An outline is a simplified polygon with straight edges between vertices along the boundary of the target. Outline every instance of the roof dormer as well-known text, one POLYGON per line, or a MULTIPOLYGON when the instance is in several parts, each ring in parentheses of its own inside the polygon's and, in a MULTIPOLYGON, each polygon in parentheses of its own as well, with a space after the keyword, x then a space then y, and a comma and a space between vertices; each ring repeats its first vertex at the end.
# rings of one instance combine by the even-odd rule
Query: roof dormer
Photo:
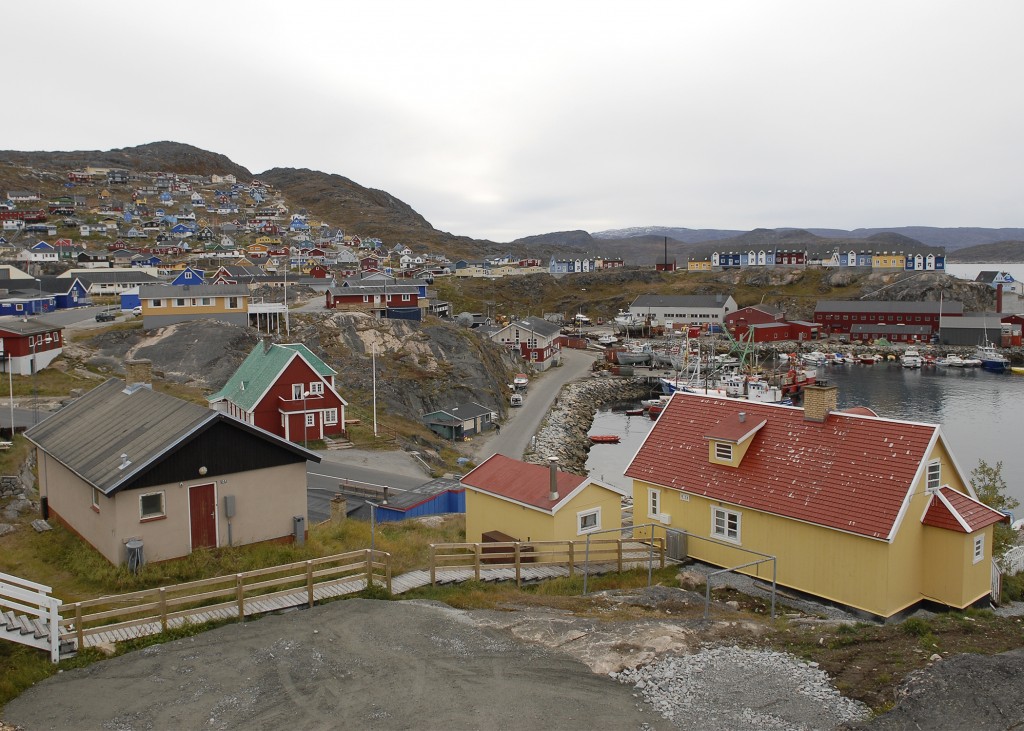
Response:
POLYGON ((738 467, 751 443, 753 437, 767 422, 767 418, 748 420, 746 412, 740 411, 732 418, 723 420, 712 426, 704 436, 709 443, 709 463, 733 467, 738 467))

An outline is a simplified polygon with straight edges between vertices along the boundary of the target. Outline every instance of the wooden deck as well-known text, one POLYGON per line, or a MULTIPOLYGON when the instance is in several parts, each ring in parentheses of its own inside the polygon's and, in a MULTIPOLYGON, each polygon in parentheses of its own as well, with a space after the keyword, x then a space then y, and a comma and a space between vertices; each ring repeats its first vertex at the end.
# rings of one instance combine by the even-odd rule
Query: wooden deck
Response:
MULTIPOLYGON (((304 587, 293 592, 267 599, 255 597, 245 600, 244 613, 246 617, 289 610, 308 605, 308 594, 304 587)), ((158 620, 128 627, 86 635, 83 642, 86 647, 129 640, 161 633, 162 627, 158 620)), ((187 617, 168 618, 167 628, 178 628, 187 624, 238 619, 237 608, 229 606, 216 608, 187 617)), ((366 587, 366 578, 355 578, 346 581, 315 587, 313 593, 316 602, 358 593, 366 587)), ((568 566, 548 565, 535 566, 523 565, 520 570, 522 583, 531 583, 570 575, 568 566)), ((416 570, 392 578, 392 594, 399 595, 430 584, 430 571, 416 570)), ((435 582, 439 585, 449 585, 475 580, 474 568, 437 568, 435 582)), ((515 568, 481 568, 480 580, 484 582, 515 582, 516 576, 515 568)), ((615 572, 619 568, 617 562, 594 564, 589 567, 587 574, 596 575, 615 572)), ((623 568, 647 567, 647 561, 630 560, 624 563, 623 568)), ((574 575, 583 575, 582 566, 576 565, 574 575)))

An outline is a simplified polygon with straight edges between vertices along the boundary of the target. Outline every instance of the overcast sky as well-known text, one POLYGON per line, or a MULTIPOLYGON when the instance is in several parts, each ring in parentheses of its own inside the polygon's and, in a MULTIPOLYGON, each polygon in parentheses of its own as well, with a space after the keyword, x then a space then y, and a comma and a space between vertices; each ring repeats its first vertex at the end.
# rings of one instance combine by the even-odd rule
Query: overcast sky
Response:
POLYGON ((256 173, 275 167, 311 168, 340 175, 403 199, 442 231, 499 241, 552 231, 656 225, 698 228, 934 226, 1021 226, 1024 99, 1024 3, 1020 0, 857 0, 675 0, 671 2, 515 2, 182 1, 166 2, 5 2, 0 53, 7 85, 0 126, 0 149, 41 150, 110 149, 169 139, 223 154, 256 173))

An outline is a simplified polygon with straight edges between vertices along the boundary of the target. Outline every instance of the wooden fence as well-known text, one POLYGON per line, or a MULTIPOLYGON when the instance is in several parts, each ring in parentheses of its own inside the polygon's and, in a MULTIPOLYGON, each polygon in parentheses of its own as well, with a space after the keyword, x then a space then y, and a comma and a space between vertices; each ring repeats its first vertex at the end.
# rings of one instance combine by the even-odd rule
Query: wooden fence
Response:
POLYGON ((436 586, 438 572, 447 569, 473 569, 475 581, 481 580, 481 569, 514 569, 517 586, 521 586, 524 567, 567 566, 570 578, 585 564, 616 564, 618 572, 638 563, 648 565, 656 561, 662 569, 665 565, 665 538, 654 538, 651 543, 640 543, 632 540, 612 539, 599 539, 588 541, 584 540, 572 541, 549 541, 430 544, 430 585, 436 586))
POLYGON ((61 617, 58 611, 61 604, 60 600, 50 595, 51 587, 0 572, 0 638, 49 651, 53 663, 59 662, 59 629, 61 617))
POLYGON ((249 614, 280 608, 273 601, 287 597, 299 600, 285 603, 314 605, 314 591, 346 582, 381 583, 391 592, 391 572, 390 553, 365 549, 351 552, 169 586, 98 598, 66 605, 70 615, 61 620, 62 638, 75 639, 78 649, 85 647, 85 638, 95 634, 115 635, 123 629, 128 636, 150 634, 139 630, 145 625, 158 625, 162 632, 178 619, 204 621, 211 618, 236 616, 240 620, 249 614))

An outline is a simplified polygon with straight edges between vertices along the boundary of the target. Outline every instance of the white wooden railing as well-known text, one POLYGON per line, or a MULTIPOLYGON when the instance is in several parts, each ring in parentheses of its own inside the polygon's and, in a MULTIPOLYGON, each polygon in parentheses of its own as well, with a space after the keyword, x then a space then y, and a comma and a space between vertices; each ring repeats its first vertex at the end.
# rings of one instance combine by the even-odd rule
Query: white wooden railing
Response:
POLYGON ((16 642, 49 651, 53 663, 60 661, 59 638, 61 617, 58 611, 61 605, 60 599, 50 596, 51 587, 26 580, 0 572, 0 637, 16 642))

